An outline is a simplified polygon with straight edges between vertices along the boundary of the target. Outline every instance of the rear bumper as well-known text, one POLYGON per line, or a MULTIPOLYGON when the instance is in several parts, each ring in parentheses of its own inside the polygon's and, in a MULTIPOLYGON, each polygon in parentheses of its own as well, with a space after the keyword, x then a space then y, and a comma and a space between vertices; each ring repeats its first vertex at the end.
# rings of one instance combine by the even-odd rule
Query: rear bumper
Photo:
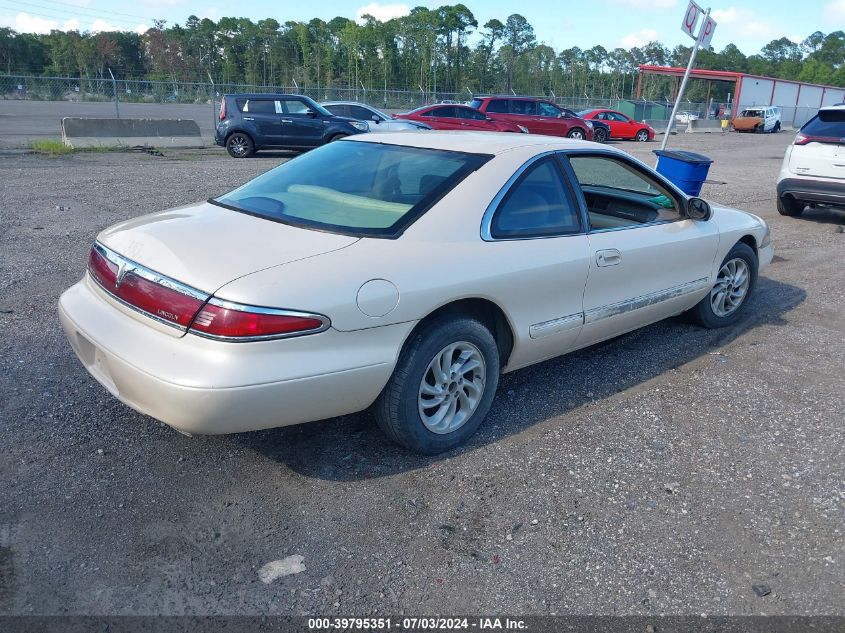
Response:
POLYGON ((93 287, 87 277, 62 294, 59 304, 59 318, 71 346, 89 373, 118 399, 139 412, 155 418, 183 432, 201 434, 233 433, 295 424, 352 413, 366 408, 374 401, 391 375, 400 347, 413 324, 394 325, 353 332, 331 330, 307 337, 250 343, 231 343, 209 340, 189 334, 177 337, 149 326, 141 317, 131 316, 115 308, 93 287))
POLYGON ((790 195, 802 201, 841 205, 845 205, 845 180, 820 179, 786 178, 777 183, 777 196, 790 195))

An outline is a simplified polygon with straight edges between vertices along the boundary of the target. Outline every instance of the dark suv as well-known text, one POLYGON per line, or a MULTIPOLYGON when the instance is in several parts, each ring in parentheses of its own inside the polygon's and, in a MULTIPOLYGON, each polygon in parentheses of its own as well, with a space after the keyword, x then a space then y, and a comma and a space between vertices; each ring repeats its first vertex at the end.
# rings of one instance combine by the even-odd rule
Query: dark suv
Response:
POLYGON ((232 157, 241 158, 250 156, 256 151, 262 149, 310 149, 342 137, 368 131, 368 124, 348 117, 336 116, 306 96, 285 94, 234 94, 224 96, 220 106, 219 122, 216 128, 215 143, 226 148, 232 157))
POLYGON ((468 105, 479 110, 494 120, 507 122, 527 128, 530 133, 566 137, 593 141, 593 129, 592 124, 578 117, 568 110, 563 109, 550 101, 531 97, 485 96, 473 99, 468 105))

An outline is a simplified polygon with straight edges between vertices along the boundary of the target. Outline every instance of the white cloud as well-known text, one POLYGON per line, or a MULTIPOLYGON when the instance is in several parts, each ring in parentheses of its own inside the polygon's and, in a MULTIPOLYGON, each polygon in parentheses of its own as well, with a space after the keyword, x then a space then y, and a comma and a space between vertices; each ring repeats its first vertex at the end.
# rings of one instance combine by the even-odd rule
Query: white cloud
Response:
POLYGON ((90 27, 90 31, 95 33, 100 32, 109 32, 118 31, 122 30, 122 29, 105 20, 98 18, 93 21, 90 27))
POLYGON ((61 22, 58 20, 47 19, 31 15, 25 12, 20 12, 13 18, 4 18, 0 20, 5 25, 7 25, 19 33, 37 33, 41 34, 48 33, 52 30, 57 29, 66 31, 71 30, 77 30, 81 27, 78 19, 71 19, 61 22))
POLYGON ((656 30, 646 28, 624 36, 620 41, 621 47, 628 48, 640 47, 651 41, 657 40, 658 34, 656 30))
POLYGON ((623 5, 639 9, 665 9, 674 7, 678 5, 678 0, 613 0, 615 4, 623 5))
POLYGON ((410 14, 410 7, 406 4, 381 4, 377 2, 373 2, 365 6, 359 8, 356 13, 356 19, 359 23, 363 21, 363 15, 370 15, 380 21, 384 22, 394 18, 400 17, 410 14))
POLYGON ((725 27, 722 34, 726 37, 726 41, 740 37, 762 38, 773 37, 782 34, 771 23, 763 19, 753 11, 744 8, 728 7, 729 8, 713 10, 712 15, 717 24, 716 38, 720 36, 719 27, 725 27))
POLYGON ((824 13, 826 18, 837 21, 839 23, 845 20, 845 0, 834 0, 827 3, 824 7, 824 13))

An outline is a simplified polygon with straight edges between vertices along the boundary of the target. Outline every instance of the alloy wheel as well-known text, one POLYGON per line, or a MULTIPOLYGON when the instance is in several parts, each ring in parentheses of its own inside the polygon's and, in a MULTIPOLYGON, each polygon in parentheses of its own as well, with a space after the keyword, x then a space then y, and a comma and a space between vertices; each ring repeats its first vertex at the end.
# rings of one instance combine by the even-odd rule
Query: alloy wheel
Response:
POLYGON ((248 150, 248 140, 243 135, 237 134, 231 137, 229 141, 229 146, 232 152, 240 156, 245 154, 248 150))
POLYGON ((719 317, 727 317, 736 311, 744 301, 747 295, 751 279, 749 268, 745 260, 741 258, 733 258, 725 263, 719 271, 716 283, 710 292, 710 303, 714 314, 719 317))
POLYGON ((418 394, 418 410, 424 426, 433 433, 442 434, 451 433, 465 424, 478 407, 484 393, 486 373, 486 363, 480 350, 471 343, 463 341, 449 344, 434 356, 423 375, 418 394))

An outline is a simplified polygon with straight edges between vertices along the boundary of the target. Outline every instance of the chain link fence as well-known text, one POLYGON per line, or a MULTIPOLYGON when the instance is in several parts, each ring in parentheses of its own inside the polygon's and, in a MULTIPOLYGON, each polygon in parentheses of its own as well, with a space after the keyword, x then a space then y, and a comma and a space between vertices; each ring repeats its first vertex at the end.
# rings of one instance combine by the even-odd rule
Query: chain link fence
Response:
MULTIPOLYGON (((0 99, 19 100, 101 102, 117 100, 122 103, 163 103, 210 104, 226 93, 287 93, 304 94, 318 101, 357 101, 392 110, 408 109, 444 100, 465 103, 475 96, 467 90, 459 93, 367 88, 282 86, 268 86, 244 84, 172 81, 118 80, 113 81, 109 78, 85 78, 0 75, 0 99)), ((620 109, 629 99, 571 97, 552 95, 534 95, 552 100, 561 105, 576 111, 591 108, 603 108, 620 109)), ((703 104, 690 104, 690 109, 702 110, 703 104)))

